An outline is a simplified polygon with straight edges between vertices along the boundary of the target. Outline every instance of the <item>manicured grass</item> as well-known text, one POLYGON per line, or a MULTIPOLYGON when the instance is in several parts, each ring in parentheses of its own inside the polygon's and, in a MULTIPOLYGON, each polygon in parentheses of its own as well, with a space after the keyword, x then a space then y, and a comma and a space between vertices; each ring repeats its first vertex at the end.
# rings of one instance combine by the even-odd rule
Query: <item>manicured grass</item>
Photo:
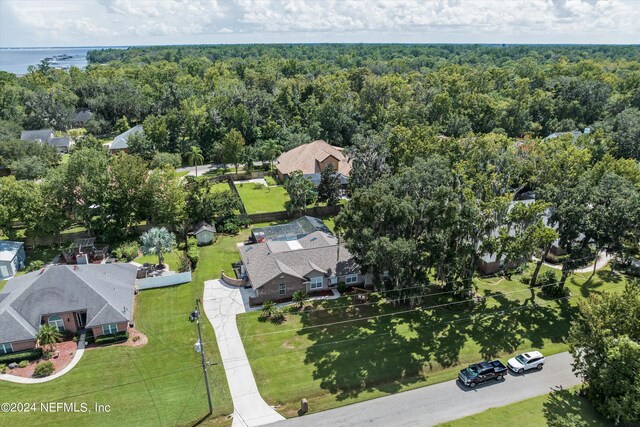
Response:
POLYGON ((232 189, 230 187, 227 181, 218 183, 212 185, 212 191, 217 192, 228 191, 232 189))
POLYGON ((190 172, 186 171, 182 171, 180 172, 176 172, 176 176, 179 177, 183 177, 185 176, 190 172))
MULTIPOLYGON (((135 314, 136 327, 148 336, 150 342, 142 348, 119 347, 115 346, 88 350, 78 365, 66 375, 49 383, 29 385, 12 384, 0 381, 0 394, 6 402, 86 402, 91 406, 95 403, 112 405, 109 414, 85 413, 19 413, 3 414, 1 424, 5 426, 40 425, 46 424, 111 426, 115 425, 158 426, 192 425, 207 414, 208 410, 199 354, 192 349, 197 337, 196 325, 188 321, 189 313, 194 309, 196 297, 202 297, 204 281, 219 277, 221 268, 230 270, 230 264, 238 259, 235 243, 246 238, 248 231, 238 236, 220 236, 215 244, 200 248, 200 262, 191 283, 166 288, 143 291, 137 296, 135 314)), ((212 364, 208 369, 214 408, 214 417, 221 417, 231 413, 233 409, 224 372, 210 322, 204 317, 201 323, 207 358, 212 364)), ((214 418, 204 424, 229 426, 231 422, 223 418, 214 418)))
MULTIPOLYGON (((564 341, 570 320, 576 309, 577 298, 557 301, 536 297, 537 306, 532 304, 528 286, 513 280, 487 279, 477 281, 478 292, 488 298, 472 307, 466 302, 433 309, 421 310, 381 303, 358 307, 348 298, 313 304, 306 312, 287 315, 285 323, 279 324, 261 320, 257 312, 244 314, 238 317, 240 332, 262 396, 286 416, 295 416, 301 397, 309 400, 311 411, 318 411, 455 378, 460 366, 488 358, 507 358, 524 350, 539 349, 549 355, 568 350, 564 341)), ((572 276, 567 284, 573 295, 582 296, 606 290, 621 290, 626 279, 605 269, 589 280, 589 274, 572 276)), ((439 296, 423 297, 423 306, 452 302, 439 296)))
POLYGON ((271 187, 267 187, 260 184, 249 183, 236 185, 245 208, 248 214, 274 212, 286 210, 286 203, 290 198, 283 186, 271 187))
MULTIPOLYGON (((164 262, 169 266, 170 270, 177 271, 179 265, 179 255, 180 251, 178 249, 174 249, 173 251, 164 255, 164 262)), ((141 264, 147 263, 156 264, 158 263, 158 259, 157 255, 141 255, 133 260, 141 264)))
POLYGON ((270 176, 265 176, 264 178, 266 182, 269 186, 274 186, 278 185, 274 177, 270 176))
POLYGON ((599 426, 612 426, 613 424, 597 413, 588 400, 577 395, 577 388, 557 391, 502 407, 492 408, 484 412, 440 425, 440 427, 459 427, 476 426, 509 427, 518 425, 529 426, 542 426, 547 425, 551 426, 572 425, 588 426, 592 427, 599 426))

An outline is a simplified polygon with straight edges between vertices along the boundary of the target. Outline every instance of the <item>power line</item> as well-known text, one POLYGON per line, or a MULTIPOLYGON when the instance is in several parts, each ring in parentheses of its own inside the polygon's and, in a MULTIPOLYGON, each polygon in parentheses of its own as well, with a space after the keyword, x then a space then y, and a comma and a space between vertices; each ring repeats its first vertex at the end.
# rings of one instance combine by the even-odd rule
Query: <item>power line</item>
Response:
MULTIPOLYGON (((363 317, 355 319, 349 319, 341 321, 325 323, 317 325, 313 325, 300 328, 293 328, 276 331, 267 332, 259 334, 247 335, 242 336, 241 338, 250 338, 287 332, 292 331, 297 331, 305 329, 312 329, 327 326, 350 323, 382 317, 386 317, 404 314, 417 311, 424 311, 429 309, 445 307, 458 304, 472 302, 476 300, 476 298, 470 298, 468 299, 423 307, 417 307, 412 309, 363 317)), ((562 283, 559 281, 533 288, 529 288, 508 292, 497 293, 493 295, 485 296, 481 297, 483 300, 505 296, 521 292, 529 292, 562 283)), ((322 311, 330 311, 333 309, 329 308, 322 311)))

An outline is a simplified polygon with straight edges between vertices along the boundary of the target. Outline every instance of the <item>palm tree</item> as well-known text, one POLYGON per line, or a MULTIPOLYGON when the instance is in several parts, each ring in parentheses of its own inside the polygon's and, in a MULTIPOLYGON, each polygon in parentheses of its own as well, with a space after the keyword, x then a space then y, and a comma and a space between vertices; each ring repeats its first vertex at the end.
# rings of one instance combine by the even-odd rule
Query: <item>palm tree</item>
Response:
POLYGON ((164 266, 164 259, 163 254, 172 250, 176 245, 176 239, 174 234, 169 232, 166 228, 153 228, 142 234, 141 238, 142 244, 142 252, 145 254, 154 254, 158 256, 159 265, 162 269, 164 266))
POLYGON ((306 292, 302 290, 300 290, 293 293, 292 298, 293 302, 297 304, 299 309, 302 309, 305 304, 309 298, 306 292))
POLYGON ((278 155, 282 153, 282 146, 274 139, 269 139, 264 141, 261 147, 263 155, 270 163, 270 172, 273 168, 273 163, 278 155))
POLYGON ((198 174, 197 167, 198 165, 202 165, 204 161, 204 157, 201 149, 197 146, 191 146, 189 151, 187 152, 186 157, 189 165, 194 166, 195 164, 195 168, 196 178, 198 174))
POLYGON ((40 346, 49 346, 48 351, 51 352, 54 350, 56 343, 61 342, 63 337, 58 328, 49 324, 45 324, 41 325, 36 335, 36 338, 40 346))
POLYGON ((264 301, 262 305, 262 316, 268 318, 272 316, 276 310, 276 305, 274 301, 264 301))

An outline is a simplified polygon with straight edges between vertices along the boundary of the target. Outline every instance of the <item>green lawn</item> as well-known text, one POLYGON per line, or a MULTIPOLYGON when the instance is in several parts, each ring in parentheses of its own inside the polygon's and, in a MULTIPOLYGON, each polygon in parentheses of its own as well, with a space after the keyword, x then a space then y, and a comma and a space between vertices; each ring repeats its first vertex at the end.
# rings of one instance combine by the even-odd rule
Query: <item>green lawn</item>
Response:
POLYGON ((270 176, 265 176, 264 178, 266 182, 269 186, 274 186, 278 185, 274 177, 270 176))
POLYGON ((182 171, 180 172, 176 172, 176 176, 179 177, 183 177, 185 176, 190 172, 186 171, 182 171))
MULTIPOLYGON (((164 255, 164 262, 169 266, 170 270, 177 271, 179 264, 179 256, 180 250, 174 249, 173 251, 164 255)), ((147 263, 156 264, 158 263, 158 259, 157 255, 141 255, 133 260, 141 264, 147 263)))
POLYGON ((529 426, 566 426, 570 425, 590 427, 603 426, 612 426, 613 424, 597 413, 587 399, 577 395, 577 388, 557 391, 502 407, 492 408, 484 412, 440 425, 440 427, 461 427, 476 426, 509 427, 518 425, 529 426))
POLYGON ((231 190, 230 186, 229 186, 228 182, 224 181, 225 182, 216 183, 212 185, 212 190, 215 192, 219 192, 231 190))
POLYGON ((0 291, 2 291, 2 290, 6 284, 8 282, 5 280, 0 280, 0 291))
POLYGON ((282 211, 286 210, 286 203, 290 198, 283 186, 271 187, 267 187, 263 185, 254 183, 247 183, 245 184, 238 184, 237 188, 247 213, 251 214, 273 212, 282 211))
MULTIPOLYGON (((188 321, 189 313, 193 310, 196 297, 201 297, 205 280, 219 277, 220 269, 230 270, 230 264, 238 258, 235 242, 245 239, 248 233, 245 229, 242 235, 232 237, 220 236, 215 244, 200 248, 200 262, 191 283, 167 288, 143 291, 137 296, 135 316, 136 326, 149 337, 149 343, 142 348, 108 347, 87 351, 78 365, 66 375, 47 384, 23 385, 0 382, 0 394, 5 402, 86 402, 91 406, 95 403, 111 405, 111 412, 107 414, 58 413, 48 414, 39 412, 3 414, 1 424, 5 426, 40 425, 78 425, 105 426, 122 425, 177 426, 192 425, 207 413, 207 403, 199 355, 192 349, 197 337, 196 325, 188 321)), ((213 364, 208 368, 213 400, 215 417, 221 417, 231 413, 233 409, 213 330, 205 317, 202 322, 203 336, 207 358, 213 364)), ((217 418, 205 424, 231 425, 225 418, 217 418)))
MULTIPOLYGON (((577 298, 559 301, 546 300, 536 296, 537 305, 532 305, 528 286, 514 281, 493 279, 478 281, 479 292, 489 298, 469 309, 467 303, 429 310, 415 310, 405 306, 394 307, 388 303, 357 307, 347 298, 317 303, 305 312, 288 315, 283 324, 260 320, 258 312, 244 314, 238 317, 240 332, 262 396, 286 416, 295 416, 301 398, 308 398, 311 411, 318 411, 455 378, 460 366, 487 358, 505 358, 527 349, 539 349, 549 355, 567 350, 568 346, 563 341, 568 329, 570 319, 576 309, 577 298)), ((574 295, 582 296, 609 289, 621 290, 626 279, 604 269, 589 281, 589 274, 572 276, 566 285, 574 295)), ((424 306, 446 303, 441 296, 423 297, 424 306)))

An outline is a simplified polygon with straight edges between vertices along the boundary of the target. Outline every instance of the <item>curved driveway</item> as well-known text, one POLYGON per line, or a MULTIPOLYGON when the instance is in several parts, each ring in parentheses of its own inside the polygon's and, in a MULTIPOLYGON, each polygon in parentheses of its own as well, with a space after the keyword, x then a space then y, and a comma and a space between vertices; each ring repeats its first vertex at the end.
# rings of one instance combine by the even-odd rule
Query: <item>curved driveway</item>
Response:
POLYGON ((471 390, 455 381, 450 381, 351 405, 287 420, 273 425, 282 427, 303 426, 307 427, 326 426, 361 426, 365 425, 370 427, 431 426, 482 412, 490 408, 502 406, 551 392, 558 387, 568 388, 579 384, 580 380, 573 374, 571 367, 572 357, 568 352, 546 357, 546 363, 543 371, 534 371, 519 375, 509 374, 503 382, 490 381, 471 390))

